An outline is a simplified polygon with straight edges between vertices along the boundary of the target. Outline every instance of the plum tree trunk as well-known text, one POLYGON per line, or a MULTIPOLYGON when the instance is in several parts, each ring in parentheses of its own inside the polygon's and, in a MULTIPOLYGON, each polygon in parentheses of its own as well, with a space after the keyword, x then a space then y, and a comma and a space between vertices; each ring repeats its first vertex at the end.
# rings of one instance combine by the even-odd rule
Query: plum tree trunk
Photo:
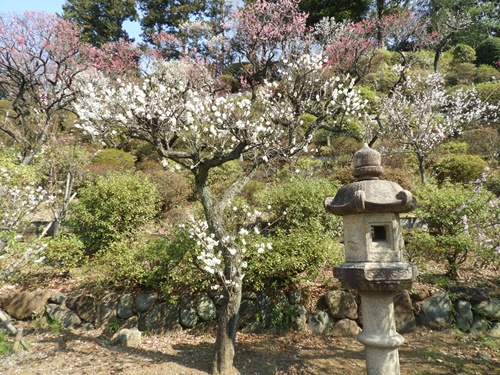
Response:
POLYGON ((226 289, 225 298, 225 303, 221 306, 218 324, 217 339, 216 337, 214 359, 212 370, 212 375, 232 375, 239 374, 238 370, 234 367, 235 346, 239 317, 239 310, 241 303, 241 286, 237 286, 239 287, 226 289))
POLYGON ((219 311, 219 317, 215 347, 214 360, 212 370, 212 375, 229 375, 240 374, 233 365, 235 353, 235 344, 239 318, 239 311, 241 303, 242 287, 242 277, 239 268, 241 257, 241 251, 230 252, 228 244, 223 244, 222 238, 227 238, 228 232, 222 217, 222 208, 226 202, 214 201, 208 181, 208 174, 209 168, 199 167, 195 173, 195 182, 198 193, 203 206, 206 220, 210 230, 219 241, 224 260, 224 296, 223 303, 219 311))

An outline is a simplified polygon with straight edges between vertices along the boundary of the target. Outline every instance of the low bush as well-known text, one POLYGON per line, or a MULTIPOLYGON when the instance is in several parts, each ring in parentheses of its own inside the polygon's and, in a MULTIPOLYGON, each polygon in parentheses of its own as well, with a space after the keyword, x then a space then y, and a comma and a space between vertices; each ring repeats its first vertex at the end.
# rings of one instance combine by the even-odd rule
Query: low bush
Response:
POLYGON ((459 154, 449 154, 441 160, 433 165, 432 170, 438 182, 443 183, 446 179, 453 183, 466 183, 480 179, 485 169, 488 165, 479 155, 459 154))
POLYGON ((216 284, 215 278, 203 271, 197 257, 196 246, 184 228, 177 227, 165 237, 157 238, 138 237, 132 240, 124 239, 109 244, 107 248, 99 251, 91 264, 93 280, 104 286, 108 285, 123 288, 146 287, 169 295, 169 298, 174 299, 181 297, 184 293, 192 293, 204 290, 208 290, 210 286, 216 284))
POLYGON ((500 37, 490 37, 485 40, 478 45, 476 49, 476 57, 477 55, 476 62, 478 64, 486 64, 494 66, 498 66, 498 62, 500 59, 500 37))
POLYGON ((76 234, 66 231, 61 231, 56 237, 50 240, 44 252, 45 258, 44 263, 62 271, 67 271, 75 267, 79 267, 83 265, 87 262, 88 258, 85 253, 85 246, 82 240, 76 234))
POLYGON ((150 223, 160 212, 160 198, 157 187, 142 173, 132 174, 116 173, 105 176, 99 176, 94 183, 79 190, 79 201, 71 205, 69 222, 75 233, 81 237, 90 255, 114 242, 126 237, 130 237, 139 231, 144 225, 150 223))
POLYGON ((116 149, 103 149, 92 159, 92 163, 100 165, 104 165, 109 166, 116 170, 125 171, 130 171, 134 169, 134 165, 135 161, 133 155, 129 153, 122 150, 116 149))
POLYGON ((432 183, 428 183, 415 193, 418 203, 415 213, 429 228, 425 231, 417 231, 405 236, 407 243, 407 251, 413 259, 432 260, 446 262, 448 275, 452 279, 457 277, 459 267, 471 256, 480 256, 481 252, 479 246, 481 237, 486 235, 485 229, 489 227, 490 208, 489 204, 491 197, 489 193, 478 189, 473 185, 452 184, 445 181, 441 186, 432 183))
POLYGON ((460 44, 455 45, 452 50, 453 62, 460 63, 465 63, 463 62, 471 63, 475 61, 476 59, 476 52, 473 47, 470 46, 466 44, 462 44, 458 43, 460 44))
POLYGON ((262 192, 259 196, 259 203, 264 207, 260 210, 268 212, 265 218, 266 223, 261 225, 261 235, 252 239, 257 243, 262 242, 268 242, 272 244, 272 249, 266 249, 264 253, 259 253, 256 247, 251 244, 247 245, 248 265, 245 278, 248 287, 258 290, 271 286, 289 286, 306 278, 311 281, 328 264, 337 264, 342 261, 342 257, 338 237, 341 233, 342 219, 329 213, 324 209, 323 202, 326 197, 335 195, 338 189, 338 185, 322 178, 298 178, 262 192))

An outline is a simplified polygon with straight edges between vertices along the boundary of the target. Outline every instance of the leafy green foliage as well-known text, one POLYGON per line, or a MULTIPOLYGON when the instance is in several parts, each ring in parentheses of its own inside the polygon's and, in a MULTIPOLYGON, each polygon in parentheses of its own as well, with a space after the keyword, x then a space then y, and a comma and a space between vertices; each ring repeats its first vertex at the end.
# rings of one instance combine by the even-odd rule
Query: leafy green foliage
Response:
POLYGON ((8 354, 12 351, 13 346, 13 342, 8 341, 8 336, 7 332, 3 331, 0 331, 0 355, 4 356, 8 354))
POLYGON ((341 219, 326 212, 322 203, 327 196, 335 196, 338 186, 325 179, 313 177, 311 178, 299 178, 279 185, 262 193, 259 200, 263 206, 268 205, 268 223, 263 229, 264 238, 255 238, 256 242, 268 241, 272 243, 272 249, 259 254, 254 247, 249 246, 249 259, 246 274, 247 285, 258 290, 270 285, 282 285, 299 282, 302 277, 314 278, 327 263, 341 263, 341 254, 338 242, 333 238, 341 234, 341 219))
POLYGON ((116 149, 103 149, 93 158, 92 162, 96 164, 103 164, 113 166, 119 170, 133 170, 135 161, 133 156, 129 153, 122 150, 116 149))
POLYGON ((185 293, 194 292, 207 289, 211 285, 215 284, 215 280, 207 275, 201 268, 197 260, 196 246, 185 229, 180 227, 175 229, 166 236, 161 238, 150 238, 142 237, 131 240, 125 239, 111 243, 108 247, 98 252, 94 261, 89 266, 93 271, 93 279, 103 285, 113 285, 119 287, 133 288, 139 286, 159 290, 173 298, 178 297, 185 293))
MULTIPOLYGON (((496 81, 500 81, 500 70, 499 70, 492 66, 484 64, 482 64, 477 67, 476 74, 474 78, 474 82, 478 84, 481 83, 493 83, 496 81)), ((486 98, 480 97, 484 100, 490 102, 495 102, 486 98)))
POLYGON ((73 205, 70 222, 76 234, 80 235, 90 254, 91 254, 115 241, 134 235, 146 224, 152 221, 159 212, 159 206, 160 198, 156 186, 143 174, 120 174, 116 173, 102 177, 98 177, 94 183, 79 190, 79 202, 73 205))
POLYGON ((419 258, 426 260, 447 261, 448 275, 452 278, 456 278, 459 265, 466 261, 469 255, 474 252, 476 244, 474 240, 478 235, 478 231, 487 214, 489 194, 475 190, 473 186, 454 184, 445 181, 441 186, 429 183, 416 192, 418 204, 415 214, 428 225, 428 231, 416 231, 405 237, 408 242, 407 249, 414 259, 419 258))
POLYGON ((443 183, 446 179, 453 183, 466 183, 480 179, 485 169, 488 165, 480 156, 465 154, 449 154, 433 166, 432 168, 438 182, 443 183))
POLYGON ((79 25, 82 39, 86 42, 90 43, 95 46, 100 46, 108 42, 117 41, 121 39, 129 39, 127 32, 123 29, 123 22, 136 20, 138 15, 135 8, 136 0, 123 0, 118 2, 111 0, 67 0, 62 7, 64 18, 74 22, 79 25))
POLYGON ((500 37, 492 37, 488 38, 479 44, 476 49, 476 57, 477 55, 476 62, 478 64, 486 64, 496 66, 498 66, 498 62, 500 59, 500 37))
POLYGON ((61 231, 55 238, 50 240, 44 252, 45 258, 44 263, 57 269, 66 271, 72 268, 81 266, 85 264, 87 260, 85 252, 85 245, 79 237, 73 233, 66 231, 61 231))
POLYGON ((476 53, 473 47, 470 46, 466 44, 460 44, 460 43, 455 46, 454 46, 452 50, 453 62, 457 62, 461 63, 464 62, 468 62, 470 63, 475 61, 476 57, 476 53))

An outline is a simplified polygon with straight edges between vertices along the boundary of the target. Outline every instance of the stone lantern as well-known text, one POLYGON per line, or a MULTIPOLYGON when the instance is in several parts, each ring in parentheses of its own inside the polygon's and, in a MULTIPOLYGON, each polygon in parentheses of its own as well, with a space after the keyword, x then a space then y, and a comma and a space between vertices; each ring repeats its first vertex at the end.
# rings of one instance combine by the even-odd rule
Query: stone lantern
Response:
POLYGON ((365 352, 367 371, 368 375, 391 375, 400 374, 398 347, 404 343, 403 337, 396 332, 394 314, 394 296, 397 291, 410 288, 418 273, 416 266, 403 260, 402 252, 404 245, 400 225, 399 214, 411 211, 415 208, 416 202, 411 193, 394 182, 379 179, 383 171, 380 154, 366 145, 354 155, 354 167, 353 175, 358 181, 341 187, 334 198, 326 198, 324 203, 327 211, 343 217, 343 233, 346 262, 334 268, 333 273, 346 287, 358 290, 360 295, 363 321, 363 330, 356 338, 365 345, 365 352))

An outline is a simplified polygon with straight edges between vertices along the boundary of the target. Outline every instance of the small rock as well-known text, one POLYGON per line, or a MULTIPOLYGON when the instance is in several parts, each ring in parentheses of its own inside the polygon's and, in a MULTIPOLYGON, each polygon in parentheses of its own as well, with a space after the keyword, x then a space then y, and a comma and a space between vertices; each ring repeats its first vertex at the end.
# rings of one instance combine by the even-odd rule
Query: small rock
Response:
POLYGON ((321 311, 314 313, 310 313, 307 320, 307 324, 310 331, 315 334, 322 334, 330 327, 332 323, 332 319, 330 317, 326 312, 321 311))
POLYGON ((487 320, 483 317, 482 317, 475 319, 472 324, 471 328, 469 332, 473 335, 476 336, 480 336, 484 333, 489 329, 489 324, 487 320))
POLYGON ((496 298, 492 298, 491 300, 487 301, 483 301, 479 303, 476 307, 476 309, 477 313, 488 318, 499 319, 500 319, 500 299, 496 298))
POLYGON ((133 308, 134 304, 134 298, 129 294, 122 294, 119 299, 117 309, 117 316, 121 319, 127 319, 133 316, 134 314, 133 308))
POLYGON ((442 292, 428 298, 423 301, 420 313, 418 317, 418 322, 425 327, 434 330, 443 330, 449 328, 452 322, 452 310, 451 301, 447 293, 442 292))
POLYGON ((77 314, 63 306, 55 304, 48 304, 46 307, 46 312, 51 320, 60 322, 63 328, 74 328, 78 327, 81 323, 81 319, 79 318, 77 314))
POLYGON ((48 302, 56 304, 61 305, 65 302, 66 298, 67 297, 63 294, 59 292, 55 292, 53 293, 52 293, 48 301, 48 302))
POLYGON ((492 328, 489 333, 489 336, 496 338, 500 338, 500 323, 496 323, 492 328))
POLYGON ((136 297, 135 302, 135 307, 136 311, 143 313, 143 312, 147 312, 151 307, 157 300, 157 296, 155 294, 151 293, 145 293, 136 297))
POLYGON ((208 294, 204 293, 200 293, 196 296, 195 303, 196 307, 196 311, 198 315, 202 320, 207 321, 213 321, 216 317, 216 306, 208 294))
POLYGON ((142 337, 141 332, 136 328, 128 329, 124 328, 126 329, 122 329, 118 332, 117 339, 119 340, 120 344, 126 347, 136 347, 140 345, 142 337))
POLYGON ((49 291, 37 291, 33 292, 23 291, 24 292, 14 293, 3 300, 3 310, 9 314, 13 318, 19 320, 25 320, 41 313, 53 292, 49 291))
POLYGON ((350 319, 344 318, 339 321, 333 326, 332 330, 332 334, 333 336, 344 337, 354 337, 359 333, 361 332, 361 329, 355 321, 350 319))
POLYGON ((325 295, 325 300, 329 308, 329 312, 331 316, 335 319, 339 319, 348 318, 353 320, 357 319, 358 315, 357 311, 358 307, 354 297, 352 293, 347 292, 339 290, 329 290, 325 295))
POLYGON ((455 307, 456 315, 455 320, 457 328, 464 332, 470 331, 472 325, 473 319, 473 315, 471 306, 470 302, 464 300, 460 300, 456 302, 455 307))

